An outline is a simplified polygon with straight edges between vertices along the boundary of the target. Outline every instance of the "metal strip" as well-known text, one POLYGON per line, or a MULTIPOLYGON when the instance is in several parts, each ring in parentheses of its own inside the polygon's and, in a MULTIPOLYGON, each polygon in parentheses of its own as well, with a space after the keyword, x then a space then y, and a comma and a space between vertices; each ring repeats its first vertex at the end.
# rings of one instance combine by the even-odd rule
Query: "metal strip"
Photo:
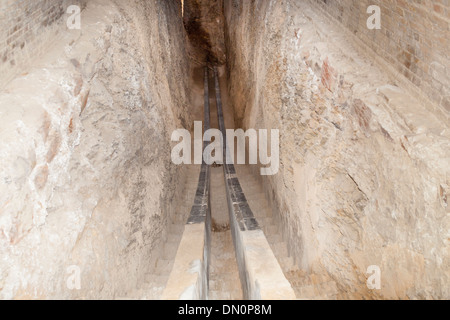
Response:
POLYGON ((223 136, 223 143, 224 171, 230 215, 230 219, 234 217, 231 216, 234 215, 241 231, 250 230, 259 230, 260 227, 249 205, 242 189, 233 164, 227 164, 226 158, 229 158, 227 153, 228 151, 226 132, 223 113, 219 79, 217 67, 214 67, 214 72, 217 108, 219 128, 223 136))
MULTIPOLYGON (((203 161, 199 178, 198 186, 194 202, 187 224, 195 224, 206 223, 211 214, 210 209, 210 166, 206 164, 204 158, 203 161)), ((210 129, 210 115, 209 92, 209 78, 208 67, 205 67, 204 74, 204 132, 210 129)), ((209 142, 203 142, 203 151, 208 146, 209 142)))

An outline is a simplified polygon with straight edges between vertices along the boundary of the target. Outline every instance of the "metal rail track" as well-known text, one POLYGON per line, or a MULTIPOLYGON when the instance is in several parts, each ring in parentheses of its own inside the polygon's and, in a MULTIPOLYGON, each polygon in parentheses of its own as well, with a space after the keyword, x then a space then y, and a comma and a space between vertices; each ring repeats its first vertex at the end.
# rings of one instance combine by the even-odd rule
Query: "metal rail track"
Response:
MULTIPOLYGON (((204 223, 211 218, 210 193, 210 166, 206 164, 204 158, 203 161, 200 173, 198 186, 193 206, 188 219, 187 224, 193 224, 204 223)), ((205 66, 204 73, 204 131, 207 131, 210 127, 210 115, 209 92, 209 77, 208 68, 205 66)), ((208 146, 209 142, 203 142, 203 151, 208 146)))
POLYGON ((237 176, 235 168, 233 164, 227 163, 227 159, 230 159, 229 149, 227 144, 226 131, 224 120, 221 95, 220 86, 217 67, 214 67, 214 72, 216 96, 217 112, 218 116, 219 128, 223 136, 223 140, 224 172, 230 218, 230 222, 237 221, 239 227, 241 231, 251 231, 261 229, 248 203, 237 176))
MULTIPOLYGON (((226 195, 231 230, 234 247, 244 299, 248 300, 271 299, 295 299, 295 294, 283 273, 248 203, 237 176, 234 165, 229 161, 230 157, 226 136, 219 79, 217 67, 213 68, 219 129, 223 136, 223 165, 226 195)), ((169 278, 163 297, 167 299, 208 299, 211 252, 212 221, 210 196, 211 168, 208 161, 203 159, 195 198, 175 260, 173 269, 169 278), (193 272, 193 265, 198 272, 193 272)), ((204 132, 210 129, 209 78, 209 69, 205 66, 204 75, 204 132)), ((203 141, 203 152, 210 143, 203 141)))
MULTIPOLYGON (((227 163, 226 159, 229 157, 226 135, 226 130, 224 121, 220 85, 218 75, 217 67, 214 67, 214 75, 219 129, 222 133, 223 137, 223 164, 228 202, 230 215, 235 214, 229 218, 235 217, 242 231, 249 230, 259 230, 260 227, 248 203, 237 176, 235 168, 233 164, 227 163)), ((205 159, 203 159, 198 186, 193 206, 187 224, 204 223, 206 218, 211 215, 210 206, 210 166, 206 164, 205 159)), ((205 67, 204 74, 204 130, 207 131, 210 127, 209 81, 208 83, 209 76, 208 67, 205 67)), ((203 151, 208 146, 209 142, 203 142, 203 151)))

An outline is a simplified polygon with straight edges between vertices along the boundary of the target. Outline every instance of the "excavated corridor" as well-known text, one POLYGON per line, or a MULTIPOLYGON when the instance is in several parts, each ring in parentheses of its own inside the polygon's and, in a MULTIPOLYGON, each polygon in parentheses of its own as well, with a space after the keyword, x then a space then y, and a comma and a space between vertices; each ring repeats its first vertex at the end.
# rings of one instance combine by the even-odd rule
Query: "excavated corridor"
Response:
POLYGON ((373 1, 374 15, 370 17, 366 1, 276 0, 86 0, 64 1, 28 0, 1 4, 0 75, 0 299, 299 300, 334 299, 448 299, 450 295, 449 239, 450 153, 450 30, 449 5, 444 1, 396 1, 382 4, 380 28, 370 28, 369 20, 376 22, 378 1, 373 1), (233 149, 226 138, 235 133, 233 149), (240 150, 244 152, 245 163, 238 162, 240 150), (234 164, 226 161, 232 149, 234 164))
MULTIPOLYGON (((209 299, 216 300, 241 300, 244 298, 241 285, 234 247, 232 238, 226 193, 226 188, 223 176, 223 169, 222 165, 213 165, 211 169, 211 216, 212 222, 211 257, 210 267, 209 290, 209 299)), ((233 111, 229 108, 227 90, 222 90, 222 99, 224 107, 225 122, 227 127, 233 126, 234 122, 233 115, 233 111)), ((212 107, 210 112, 211 120, 211 128, 219 129, 219 126, 216 107, 212 107)), ((222 88, 228 88, 226 77, 222 75, 220 84, 222 88)), ((212 89, 211 94, 210 106, 215 106, 216 97, 212 89)), ((213 78, 210 78, 209 88, 214 88, 215 84, 213 78)))

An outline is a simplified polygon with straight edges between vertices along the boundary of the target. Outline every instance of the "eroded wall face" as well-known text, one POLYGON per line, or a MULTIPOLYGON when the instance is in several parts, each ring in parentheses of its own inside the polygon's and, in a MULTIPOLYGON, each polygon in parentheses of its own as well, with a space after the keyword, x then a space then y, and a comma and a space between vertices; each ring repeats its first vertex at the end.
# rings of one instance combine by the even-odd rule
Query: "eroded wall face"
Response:
POLYGON ((342 28, 305 1, 235 1, 225 1, 226 37, 230 91, 238 126, 245 128, 280 129, 280 173, 265 179, 266 192, 271 199, 274 211, 282 222, 290 250, 303 270, 310 274, 324 276, 337 283, 341 298, 449 298, 449 250, 448 231, 450 224, 448 212, 449 176, 448 160, 450 139, 447 119, 435 111, 435 106, 420 102, 386 70, 374 63, 371 55, 356 45, 352 37, 342 32, 342 28), (371 290, 366 283, 370 265, 381 269, 381 290, 371 290))
POLYGON ((226 57, 224 39, 224 31, 223 4, 223 0, 186 0, 184 3, 184 23, 195 57, 195 61, 201 65, 206 63, 216 65, 222 65, 226 63, 226 57))
POLYGON ((81 31, 59 29, 60 41, 52 46, 33 69, 10 82, 0 94, 1 119, 0 172, 0 298, 110 298, 125 297, 145 280, 145 274, 154 262, 154 253, 165 239, 165 226, 170 212, 175 211, 177 189, 182 184, 180 169, 172 164, 170 156, 170 138, 172 131, 192 122, 188 113, 189 101, 188 93, 189 63, 179 1, 118 1, 96 0, 88 3, 82 14, 81 31))
POLYGON ((338 21, 378 54, 385 59, 432 100, 450 113, 450 60, 448 54, 450 50, 450 30, 449 26, 450 10, 450 5, 449 1, 432 0, 418 1, 346 0, 335 0, 331 1, 317 0, 310 1, 319 6, 328 14, 338 21), (367 9, 373 5, 378 6, 381 10, 381 30, 374 32, 367 28, 367 20, 374 12, 367 13, 367 9))
POLYGON ((0 35, 0 72, 2 76, 0 80, 0 87, 2 87, 16 75, 21 72, 46 51, 55 39, 55 35, 59 28, 58 24, 64 23, 62 18, 66 16, 67 8, 71 5, 76 5, 82 8, 86 5, 86 0, 56 0, 52 1, 38 0, 12 1, 8 0, 4 0, 0 2, 0 28, 2 31, 0 35))

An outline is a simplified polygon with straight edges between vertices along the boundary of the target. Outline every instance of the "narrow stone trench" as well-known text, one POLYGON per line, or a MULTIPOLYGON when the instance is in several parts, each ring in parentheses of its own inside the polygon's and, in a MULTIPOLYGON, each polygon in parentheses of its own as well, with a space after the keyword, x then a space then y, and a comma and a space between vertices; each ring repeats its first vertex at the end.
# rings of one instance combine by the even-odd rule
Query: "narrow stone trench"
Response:
MULTIPOLYGON (((26 0, 2 2, 0 24, 4 32, 0 36, 0 299, 208 299, 212 300, 277 299, 448 299, 450 295, 449 247, 450 146, 449 1, 385 1, 381 11, 381 28, 369 29, 370 18, 366 1, 172 0, 26 0), (199 139, 193 135, 197 124, 204 119, 204 67, 209 67, 210 128, 220 129, 213 68, 218 71, 225 128, 258 134, 251 147, 257 152, 257 164, 219 165, 192 164, 199 139), (275 163, 262 163, 264 147, 272 147, 277 170, 266 176, 259 170, 275 163), (184 138, 191 146, 191 161, 174 152, 184 138), (260 140, 264 131, 279 137, 264 146, 260 140)), ((250 145, 246 144, 246 159, 248 164, 250 145)))
MULTIPOLYGON (((223 166, 214 164, 211 168, 211 179, 210 194, 212 227, 211 242, 211 255, 209 279, 209 291, 208 295, 210 300, 243 300, 243 293, 236 258, 235 250, 231 234, 227 199, 224 178, 223 166)), ((220 84, 221 88, 225 122, 228 127, 233 128, 234 124, 233 113, 231 108, 228 103, 228 86, 224 66, 221 70, 220 84)), ((211 128, 219 129, 217 114, 215 90, 209 90, 211 128)), ((203 68, 197 68, 193 80, 193 86, 196 88, 195 93, 198 97, 199 102, 203 96, 203 79, 201 75, 203 74, 203 68)), ((191 188, 185 190, 187 194, 185 198, 187 201, 184 207, 185 212, 189 211, 196 188, 191 188)), ((202 121, 202 113, 203 105, 199 103, 195 108, 195 121, 202 121)), ((187 177, 188 180, 195 182, 198 177, 198 171, 190 170, 187 177)), ((171 260, 173 262, 167 264, 167 270, 171 270, 176 251, 172 251, 171 260)), ((209 76, 209 87, 214 89, 214 78, 209 76)), ((177 233, 180 240, 182 233, 182 229, 172 229, 172 231, 177 233)))
POLYGON ((243 300, 243 295, 242 290, 232 237, 230 227, 228 208, 226 197, 226 193, 223 176, 223 170, 221 167, 211 168, 211 199, 212 229, 211 252, 209 287, 209 299, 214 300, 243 300))
MULTIPOLYGON (((236 171, 249 204, 282 270, 284 275, 292 287, 298 299, 324 299, 333 300, 338 297, 338 291, 335 282, 327 278, 314 275, 312 277, 298 268, 298 263, 289 251, 288 239, 283 233, 281 220, 272 210, 264 190, 263 181, 254 168, 248 165, 236 165, 236 171)), ((217 165, 211 167, 211 209, 212 225, 211 254, 209 280, 209 300, 240 300, 244 298, 236 257, 236 253, 230 228, 230 220, 227 201, 223 167, 217 165)), ((201 76, 203 69, 200 65, 202 60, 205 65, 212 65, 222 61, 219 78, 225 125, 226 129, 235 129, 236 122, 234 117, 236 113, 229 97, 229 91, 227 58, 224 54, 224 39, 225 26, 220 23, 224 19, 219 9, 221 4, 208 4, 204 1, 187 1, 191 16, 185 17, 185 24, 191 43, 195 49, 196 61, 199 65, 194 74, 194 83, 197 88, 196 95, 198 95, 197 101, 201 101, 202 87, 203 80, 201 76), (205 11, 212 16, 205 15, 205 11)), ((210 110, 211 128, 219 129, 215 91, 210 89, 210 110)), ((199 102, 195 108, 196 120, 201 122, 202 106, 199 102)), ((214 80, 211 76, 211 70, 209 80, 209 88, 214 88, 214 80)), ((249 159, 247 152, 246 157, 247 164, 249 159)))
MULTIPOLYGON (((222 165, 212 165, 211 170, 211 181, 210 192, 212 228, 211 241, 211 254, 209 278, 209 290, 208 297, 212 300, 240 300, 244 299, 230 226, 229 216, 224 177, 224 171, 222 165)), ((191 44, 195 51, 195 60, 198 66, 194 78, 195 87, 203 89, 202 67, 207 66, 211 67, 215 64, 220 63, 220 84, 222 95, 224 117, 226 128, 234 128, 234 111, 229 101, 227 77, 226 72, 226 60, 224 42, 224 31, 223 18, 221 10, 222 2, 185 1, 185 10, 184 23, 191 44)), ((215 92, 214 88, 215 84, 211 69, 209 80, 209 96, 211 128, 219 129, 215 92)), ((195 106, 198 115, 202 115, 203 103, 195 106)), ((201 101, 203 91, 199 90, 195 92, 198 97, 195 101, 201 101)), ((197 117, 196 121, 202 121, 201 117, 197 117)))
MULTIPOLYGON (((209 290, 209 298, 213 300, 243 300, 242 288, 237 264, 235 250, 231 233, 223 167, 214 165, 211 169, 211 205, 212 227, 211 258, 209 290)), ((234 123, 232 110, 228 105, 228 87, 226 77, 222 76, 220 79, 221 84, 222 100, 224 104, 224 115, 225 121, 228 126, 232 126, 234 123)), ((211 107, 211 128, 219 129, 217 117, 216 99, 214 90, 210 90, 211 96, 210 105, 215 107, 211 107)), ((210 87, 214 88, 214 82, 212 78, 210 80, 210 87)))

